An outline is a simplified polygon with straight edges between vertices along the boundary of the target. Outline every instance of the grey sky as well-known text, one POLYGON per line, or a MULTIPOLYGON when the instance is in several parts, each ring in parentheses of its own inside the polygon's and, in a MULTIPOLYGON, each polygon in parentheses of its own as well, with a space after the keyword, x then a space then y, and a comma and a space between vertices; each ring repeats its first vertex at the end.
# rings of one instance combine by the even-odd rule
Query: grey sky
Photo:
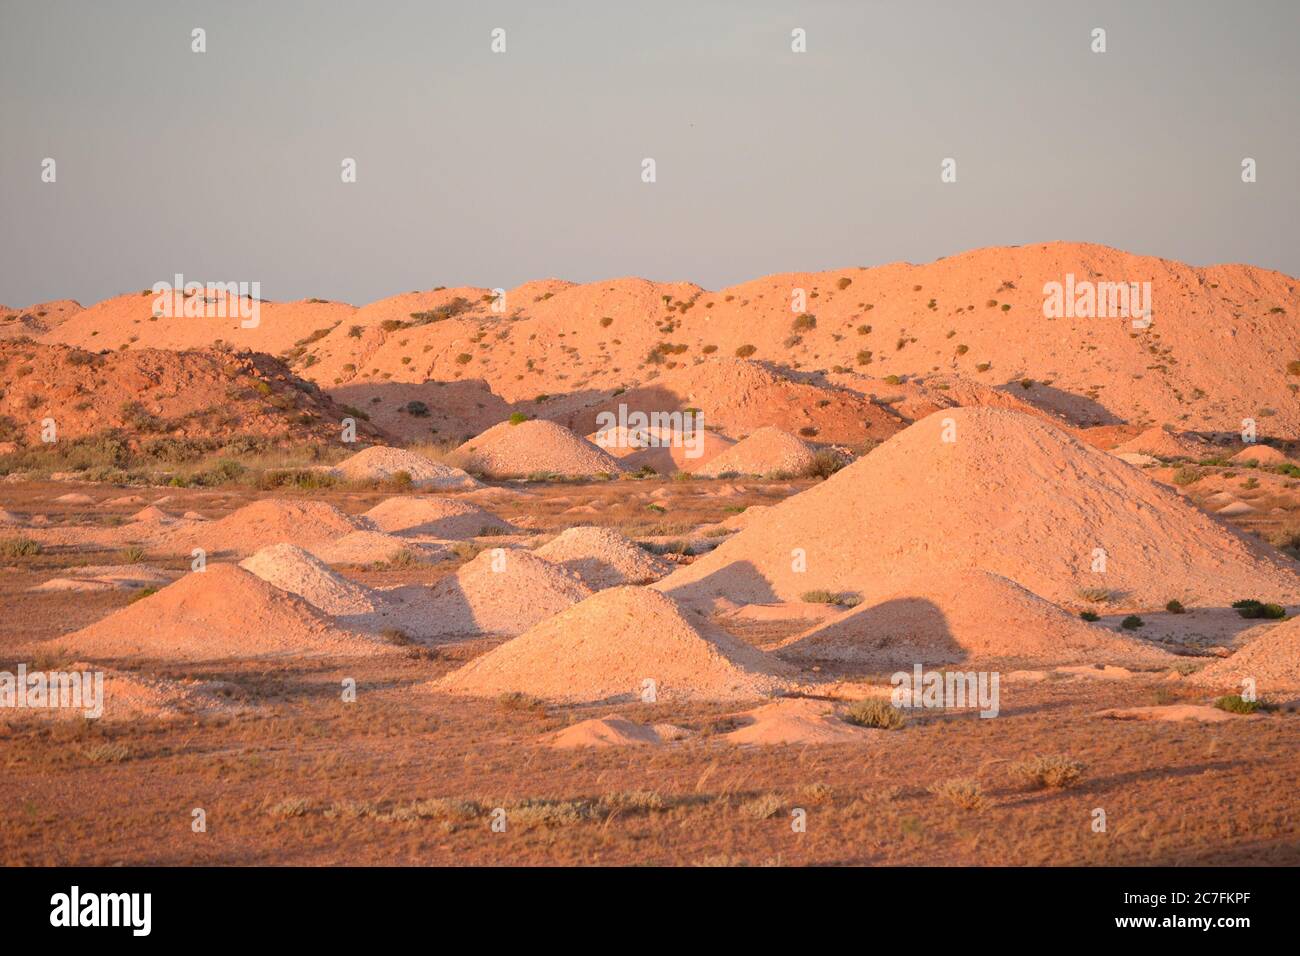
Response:
POLYGON ((0 0, 0 302, 15 306, 67 295, 87 303, 183 272, 189 280, 260 281, 266 298, 317 296, 359 302, 434 285, 508 286, 549 276, 581 281, 631 274, 719 286, 773 272, 932 259, 974 247, 1061 239, 1094 241, 1200 264, 1239 260, 1300 275, 1300 3, 1280 2, 823 2, 529 2, 0 0), (941 185, 938 164, 947 155, 958 160, 958 183, 941 185), (358 183, 340 183, 342 157, 357 158, 358 183), (1091 54, 1089 32, 1106 27, 1109 52, 1091 54), (206 28, 208 53, 190 53, 191 28, 206 28), (1242 157, 1258 160, 1259 182, 1240 182, 1242 157), (491 28, 507 29, 507 53, 489 52, 491 28), (790 53, 792 28, 807 29, 808 53, 790 53), (640 182, 640 161, 656 158, 658 183, 640 182), (40 162, 56 158, 58 183, 41 183, 40 162))

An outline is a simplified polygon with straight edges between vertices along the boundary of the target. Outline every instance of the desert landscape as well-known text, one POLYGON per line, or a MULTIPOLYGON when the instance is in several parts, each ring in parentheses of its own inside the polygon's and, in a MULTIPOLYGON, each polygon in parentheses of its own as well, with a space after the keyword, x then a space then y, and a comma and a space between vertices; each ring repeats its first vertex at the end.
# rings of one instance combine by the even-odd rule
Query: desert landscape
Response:
POLYGON ((0 673, 0 756, 0 861, 20 864, 1101 865, 1294 865, 1300 862, 1295 788, 1300 762, 1300 333, 1296 277, 1246 265, 1194 266, 1085 243, 980 248, 934 262, 770 275, 717 290, 637 278, 411 291, 368 303, 252 300, 228 289, 136 290, 84 306, 70 299, 0 310, 0 673), (1070 283, 1151 283, 1146 317, 1051 314, 1049 287, 1070 283), (101 688, 98 710, 30 693, 34 674, 101 688))

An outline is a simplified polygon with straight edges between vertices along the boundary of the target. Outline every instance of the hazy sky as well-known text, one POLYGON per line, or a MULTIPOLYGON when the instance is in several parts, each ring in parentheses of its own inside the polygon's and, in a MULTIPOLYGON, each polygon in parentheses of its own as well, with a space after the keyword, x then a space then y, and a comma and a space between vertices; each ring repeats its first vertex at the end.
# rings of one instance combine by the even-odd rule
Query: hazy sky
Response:
POLYGON ((65 295, 87 303, 182 273, 196 281, 260 281, 265 298, 324 297, 358 302, 437 285, 508 286, 548 276, 580 281, 632 274, 717 287, 772 272, 928 260, 975 247, 1061 239, 1093 241, 1200 264, 1239 260, 1300 275, 1300 4, 1290 0, 1070 2, 784 2, 695 0, 527 2, 0 0, 0 302, 16 307, 65 295), (957 183, 939 183, 942 158, 957 159, 957 183), (1241 183, 1242 157, 1258 160, 1258 183, 1241 183), (1106 28, 1108 53, 1090 52, 1091 28, 1106 28), (339 181, 343 157, 357 159, 358 182, 339 181), (791 29, 806 29, 808 53, 791 53, 791 29), (192 28, 206 29, 207 53, 191 53, 192 28), (506 29, 507 52, 490 52, 492 28, 506 29), (656 159, 658 182, 641 182, 642 158, 656 159), (56 159, 57 182, 41 182, 43 158, 56 159))

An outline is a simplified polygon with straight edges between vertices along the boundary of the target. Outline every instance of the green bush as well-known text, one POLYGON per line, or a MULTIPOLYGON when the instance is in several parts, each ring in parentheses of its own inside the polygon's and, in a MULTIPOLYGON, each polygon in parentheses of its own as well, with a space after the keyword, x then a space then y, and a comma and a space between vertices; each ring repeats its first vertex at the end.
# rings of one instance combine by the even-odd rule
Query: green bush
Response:
POLYGON ((1129 615, 1122 620, 1121 627, 1127 630, 1136 630, 1146 625, 1139 615, 1129 615))
POLYGON ((900 710, 887 701, 879 698, 868 698, 849 705, 842 717, 847 723, 857 726, 880 729, 893 730, 902 728, 906 721, 900 710))

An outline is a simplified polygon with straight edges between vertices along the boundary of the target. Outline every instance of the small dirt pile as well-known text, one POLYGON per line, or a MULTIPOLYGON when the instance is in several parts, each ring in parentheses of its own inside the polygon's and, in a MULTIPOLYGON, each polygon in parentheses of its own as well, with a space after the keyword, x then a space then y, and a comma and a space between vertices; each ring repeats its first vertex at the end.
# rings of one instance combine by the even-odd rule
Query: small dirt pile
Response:
POLYGON ((960 663, 976 659, 1004 659, 1033 664, 1114 663, 1154 666, 1171 665, 1173 656, 1146 643, 1085 622, 1001 576, 976 570, 927 573, 901 585, 894 593, 869 605, 858 606, 785 642, 775 652, 790 659, 847 661, 885 669, 960 663))
POLYGON ((289 544, 278 544, 262 548, 250 557, 240 562, 239 566, 279 589, 298 596, 314 607, 331 616, 354 615, 374 612, 380 603, 369 589, 334 572, 320 559, 298 546, 289 544))
POLYGON ((713 458, 695 472, 701 475, 715 477, 730 473, 746 475, 766 475, 781 474, 795 476, 807 474, 814 465, 814 455, 807 445, 794 436, 773 427, 763 427, 713 458))
POLYGON ((514 690, 554 701, 587 702, 637 699, 652 680, 658 700, 699 699, 749 699, 768 695, 786 686, 789 669, 751 646, 739 642, 661 594, 634 586, 606 590, 546 620, 435 683, 440 689, 468 696, 492 696, 514 690))
POLYGON ((522 549, 495 548, 483 552, 452 575, 439 581, 428 590, 422 603, 403 594, 427 621, 425 633, 437 636, 484 634, 516 635, 588 597, 592 593, 574 573, 522 549))
POLYGON ((429 496, 405 496, 386 499, 364 513, 377 530, 390 534, 425 536, 445 539, 462 540, 485 535, 507 534, 517 530, 507 522, 481 507, 465 501, 429 496))
POLYGON ((1147 455, 1162 459, 1185 459, 1198 460, 1212 456, 1215 450, 1213 446, 1194 436, 1180 434, 1161 427, 1152 427, 1111 450, 1114 454, 1131 453, 1147 455))
POLYGON ((568 429, 551 421, 531 420, 518 423, 502 422, 460 446, 452 455, 466 470, 497 478, 522 477, 540 474, 554 474, 564 476, 595 476, 605 474, 617 474, 625 469, 617 459, 568 429))
POLYGON ((1271 466, 1292 463, 1290 458, 1278 449, 1267 445, 1253 445, 1246 448, 1231 457, 1230 461, 1237 464, 1246 464, 1252 462, 1260 466, 1271 466))
POLYGON ((622 746, 660 745, 680 733, 680 729, 667 725, 643 725, 615 715, 602 718, 584 720, 551 735, 548 740, 549 746, 556 749, 570 749, 586 747, 604 748, 622 746), (667 736, 661 736, 660 727, 667 731, 667 736))
POLYGON ((1278 692, 1293 692, 1300 689, 1300 618, 1293 618, 1270 628, 1251 640, 1229 657, 1216 661, 1188 679, 1194 683, 1237 693, 1242 692, 1244 679, 1254 679, 1256 692, 1265 696, 1278 692))
POLYGON ((858 593, 868 600, 888 597, 902 580, 924 572, 976 568, 998 574, 1059 605, 1072 604, 1083 589, 1105 588, 1116 597, 1112 604, 1135 610, 1162 608, 1174 594, 1196 593, 1201 603, 1226 605, 1246 594, 1284 603, 1300 602, 1300 576, 1292 563, 1271 549, 1217 521, 1135 469, 1035 417, 991 408, 956 408, 927 417, 822 482, 768 509, 715 549, 652 587, 693 603, 707 603, 720 596, 739 604, 795 600, 812 589, 858 593), (1104 555, 1104 574, 1092 570, 1104 555))
POLYGON ((210 564, 205 572, 191 572, 169 586, 81 630, 49 642, 46 646, 62 647, 95 660, 135 656, 158 659, 196 661, 292 655, 317 656, 352 656, 379 653, 387 649, 379 642, 339 629, 302 599, 281 590, 235 565, 210 564))
POLYGON ((247 554, 272 544, 289 543, 308 548, 328 542, 358 529, 358 522, 326 502, 289 499, 264 499, 249 504, 216 521, 200 523, 162 533, 158 544, 173 550, 186 551, 196 547, 205 549, 209 555, 226 552, 247 554))
POLYGON ((738 729, 722 735, 719 739, 735 744, 780 745, 784 744, 803 745, 846 743, 863 743, 879 737, 887 731, 855 726, 837 717, 835 706, 829 702, 807 698, 788 698, 774 701, 740 715, 743 723, 738 729))
POLYGON ((67 706, 75 700, 71 695, 72 681, 67 682, 69 695, 65 702, 61 697, 64 684, 50 687, 46 702, 52 702, 50 706, 0 710, 0 716, 12 720, 33 719, 78 720, 88 716, 96 720, 114 721, 148 719, 162 720, 234 714, 243 709, 240 690, 235 685, 219 681, 180 681, 100 667, 84 662, 78 662, 59 669, 61 673, 78 675, 82 697, 76 703, 90 706, 67 706), (102 686, 96 689, 96 673, 102 674, 102 686), (102 698, 96 701, 91 698, 102 690, 102 698))
POLYGON ((333 469, 333 473, 347 481, 362 482, 392 481, 401 473, 409 478, 413 487, 424 489, 443 490, 473 489, 483 485, 460 469, 433 461, 421 455, 401 449, 384 446, 372 446, 361 451, 340 463, 333 469))
POLYGON ((394 535, 376 531, 361 530, 352 532, 334 540, 313 546, 307 549, 324 563, 337 566, 364 566, 402 562, 412 559, 427 560, 440 557, 442 552, 434 546, 423 545, 394 535))
POLYGON ((657 580, 669 572, 671 565, 652 555, 613 529, 584 526, 569 529, 535 551, 536 555, 563 566, 576 573, 586 586, 594 590, 628 584, 642 585, 657 580))

